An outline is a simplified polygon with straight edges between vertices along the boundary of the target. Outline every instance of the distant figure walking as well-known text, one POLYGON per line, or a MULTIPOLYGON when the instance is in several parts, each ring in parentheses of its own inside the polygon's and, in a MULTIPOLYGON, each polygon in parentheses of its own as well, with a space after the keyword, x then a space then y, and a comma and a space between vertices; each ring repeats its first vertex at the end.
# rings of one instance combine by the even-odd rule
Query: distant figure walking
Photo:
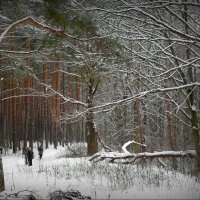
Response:
POLYGON ((39 158, 42 159, 43 154, 43 150, 42 146, 39 146, 38 148, 39 158))
POLYGON ((31 166, 32 166, 32 160, 34 157, 34 152, 30 149, 32 148, 28 147, 27 155, 28 159, 28 165, 31 166))
POLYGON ((27 166, 28 162, 28 148, 30 147, 26 147, 24 150, 25 159, 25 163, 27 166))

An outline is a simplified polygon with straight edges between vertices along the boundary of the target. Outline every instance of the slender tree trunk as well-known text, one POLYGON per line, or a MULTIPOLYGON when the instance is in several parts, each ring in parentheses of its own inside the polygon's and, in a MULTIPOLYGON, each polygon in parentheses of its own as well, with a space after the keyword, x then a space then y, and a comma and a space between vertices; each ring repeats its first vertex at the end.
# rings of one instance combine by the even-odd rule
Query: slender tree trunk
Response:
MULTIPOLYGON (((143 137, 142 123, 141 110, 141 99, 137 98, 134 103, 134 116, 135 134, 136 132, 135 137, 135 141, 139 143, 142 143, 143 137)), ((134 152, 137 153, 142 152, 142 146, 137 144, 134 144, 134 152)))
POLYGON ((16 153, 17 151, 17 139, 18 141, 16 126, 16 100, 15 95, 16 97, 16 92, 15 85, 16 87, 15 77, 13 77, 12 84, 12 97, 13 95, 12 102, 12 126, 13 126, 12 129, 12 135, 13 149, 13 153, 16 153))
MULTIPOLYGON (((174 152, 176 144, 174 132, 173 123, 172 108, 172 103, 169 99, 169 101, 167 101, 166 111, 167 117, 167 129, 168 141, 170 149, 171 150, 173 150, 174 152)), ((172 160, 172 164, 174 169, 177 169, 177 163, 176 158, 173 157, 172 160)))
MULTIPOLYGON (((81 99, 81 94, 80 83, 80 79, 78 76, 76 79, 76 98, 79 102, 81 99)), ((77 105, 77 111, 81 110, 80 109, 80 105, 78 103, 77 105)))
MULTIPOLYGON (((43 123, 44 129, 44 138, 42 139, 45 139, 45 146, 46 150, 48 148, 49 136, 49 114, 48 109, 49 111, 49 107, 48 102, 50 101, 46 98, 45 98, 43 106, 44 107, 43 110, 44 111, 43 114, 44 116, 43 118, 44 122, 43 120, 44 125, 43 123)), ((43 80, 45 84, 48 84, 48 64, 46 63, 44 63, 43 68, 43 80)), ((44 88, 44 93, 45 93, 49 92, 47 90, 46 92, 47 88, 44 88)))
MULTIPOLYGON (((56 128, 55 132, 56 136, 56 142, 57 144, 59 140, 60 142, 61 134, 60 128, 61 130, 60 123, 60 112, 61 114, 60 107, 60 98, 57 94, 55 97, 56 98, 55 101, 55 116, 56 128)), ((60 78, 61 80, 60 75, 60 65, 59 63, 60 62, 56 63, 56 74, 55 83, 56 91, 60 93, 60 78)))
POLYGON ((4 173, 3 168, 3 164, 1 154, 0 156, 0 192, 4 191, 5 189, 4 173))
POLYGON ((13 148, 13 153, 17 153, 15 152, 15 148, 13 146, 13 108, 12 103, 13 105, 12 90, 12 81, 13 77, 11 77, 9 81, 9 87, 10 91, 9 92, 9 96, 12 97, 8 100, 9 104, 8 106, 9 110, 8 112, 9 116, 9 127, 6 129, 9 130, 9 141, 7 141, 11 144, 9 145, 12 150, 13 148))
MULTIPOLYGON (((66 97, 67 95, 70 99, 72 96, 71 97, 72 93, 72 80, 71 80, 72 78, 70 74, 71 70, 70 68, 67 68, 67 72, 69 72, 69 74, 67 74, 67 85, 66 94, 67 92, 66 97)), ((72 136, 72 128, 71 123, 67 122, 66 128, 66 132, 67 138, 69 142, 72 142, 73 139, 72 138, 73 134, 72 136)), ((65 105, 66 107, 65 106, 67 114, 71 114, 71 104, 67 102, 65 105)))
POLYGON ((166 109, 167 119, 167 129, 168 141, 170 149, 171 150, 175 150, 175 139, 173 127, 173 123, 172 110, 172 104, 170 100, 169 102, 168 100, 166 109))

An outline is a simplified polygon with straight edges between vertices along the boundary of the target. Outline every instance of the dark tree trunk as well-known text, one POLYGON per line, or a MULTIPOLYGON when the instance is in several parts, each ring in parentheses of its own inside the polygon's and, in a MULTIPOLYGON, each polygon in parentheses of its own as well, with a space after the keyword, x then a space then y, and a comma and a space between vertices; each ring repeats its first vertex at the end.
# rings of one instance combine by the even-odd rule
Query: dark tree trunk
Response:
MULTIPOLYGON (((134 103, 134 117, 135 133, 135 141, 141 144, 142 142, 143 144, 143 134, 142 125, 141 108, 141 99, 137 98, 134 103)), ((137 144, 134 144, 134 152, 137 153, 142 152, 142 146, 137 144)))
POLYGON ((87 133, 88 131, 87 139, 88 149, 87 154, 90 156, 98 152, 97 134, 96 134, 94 126, 94 123, 90 121, 87 121, 87 133))
POLYGON ((4 175, 3 168, 3 164, 1 154, 0 156, 0 192, 4 191, 5 189, 4 175))
MULTIPOLYGON (((200 172, 200 131, 198 127, 198 116, 197 111, 195 106, 193 105, 191 108, 191 121, 192 129, 192 133, 194 140, 195 148, 197 155, 196 163, 194 172, 197 174, 199 174, 200 172)), ((191 103, 194 102, 193 97, 193 91, 190 97, 190 101, 191 103)))
MULTIPOLYGON (((188 105, 190 109, 191 117, 192 134, 194 139, 195 148, 197 155, 195 170, 194 169, 195 173, 200 174, 200 132, 198 122, 198 117, 196 104, 197 100, 196 102, 195 90, 196 91, 194 87, 192 88, 187 90, 188 97, 188 105)), ((184 4, 183 7, 182 18, 188 23, 185 23, 185 33, 188 34, 189 34, 188 19, 188 9, 186 4, 184 4)), ((195 70, 190 64, 187 68, 187 73, 189 80, 190 83, 197 81, 195 79, 195 70)), ((190 44, 186 49, 186 57, 188 61, 191 57, 192 52, 191 52, 190 48, 190 44)), ((183 0, 184 3, 188 1, 184 0, 183 0)))
POLYGON ((93 107, 93 100, 94 94, 92 88, 93 88, 91 84, 89 87, 89 94, 87 100, 88 105, 88 109, 89 109, 87 113, 86 125, 87 135, 87 142, 88 146, 87 151, 88 156, 90 156, 98 152, 98 147, 97 136, 94 124, 94 117, 93 110, 90 109, 93 107))
MULTIPOLYGON (((175 123, 173 123, 172 108, 172 102, 169 100, 167 103, 166 109, 167 115, 167 129, 168 139, 168 143, 171 151, 172 149, 174 152, 176 144, 175 139, 173 124, 175 123)), ((178 165, 177 167, 177 162, 175 157, 173 157, 172 160, 172 164, 174 169, 177 169, 178 165)))

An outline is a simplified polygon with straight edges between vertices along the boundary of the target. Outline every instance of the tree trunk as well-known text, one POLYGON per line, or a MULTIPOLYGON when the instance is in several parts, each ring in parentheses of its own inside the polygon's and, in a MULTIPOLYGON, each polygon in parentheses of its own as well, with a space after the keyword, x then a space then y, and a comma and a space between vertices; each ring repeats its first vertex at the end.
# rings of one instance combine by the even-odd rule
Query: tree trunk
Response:
POLYGON ((88 143, 87 152, 88 156, 90 156, 98 152, 98 146, 96 130, 95 129, 93 119, 94 121, 93 111, 91 109, 93 106, 93 98, 92 85, 90 85, 89 88, 89 94, 87 99, 88 107, 89 111, 87 112, 86 121, 87 138, 87 145, 88 143))
POLYGON ((166 113, 167 111, 167 129, 168 141, 170 149, 171 150, 175 150, 175 140, 173 127, 173 123, 172 110, 172 105, 171 101, 168 101, 167 104, 166 113))
MULTIPOLYGON (((198 116, 197 111, 195 106, 193 105, 191 108, 191 121, 192 129, 192 133, 194 140, 195 148, 197 155, 197 157, 195 167, 194 173, 197 174, 199 174, 200 172, 200 131, 198 127, 198 116)), ((193 100, 192 99, 194 94, 192 93, 190 97, 190 101, 193 102, 195 101, 193 100)))
MULTIPOLYGON (((194 87, 191 87, 193 88, 187 90, 188 97, 188 105, 190 109, 191 117, 192 134, 194 139, 195 148, 197 155, 196 164, 194 172, 196 174, 200 174, 200 132, 198 122, 198 118, 196 102, 197 102, 196 99, 195 91, 196 91, 194 87)), ((188 9, 186 4, 185 3, 183 7, 182 18, 188 23, 185 23, 185 30, 186 34, 189 34, 188 19, 188 9)), ((195 82, 195 70, 190 64, 187 69, 187 73, 189 78, 189 82, 195 82)), ((186 51, 186 57, 188 61, 191 57, 191 53, 190 46, 187 46, 186 51)), ((184 3, 187 1, 185 0, 183 0, 184 3)))
MULTIPOLYGON (((167 103, 167 109, 166 107, 167 117, 167 129, 168 141, 170 149, 171 150, 173 150, 174 152, 175 148, 175 143, 176 145, 175 138, 173 124, 172 109, 172 102, 169 100, 167 103)), ((174 169, 177 169, 177 162, 175 157, 173 157, 172 160, 172 165, 174 169)))
POLYGON ((4 175, 3 168, 3 164, 1 154, 0 156, 0 192, 4 191, 5 189, 4 175))
POLYGON ((16 98, 15 99, 16 94, 16 90, 14 89, 16 84, 15 79, 15 77, 13 77, 13 79, 11 83, 12 83, 12 89, 13 87, 12 91, 13 89, 12 94, 13 98, 11 99, 12 103, 12 127, 13 125, 12 130, 12 135, 13 149, 13 153, 16 153, 17 151, 17 139, 18 141, 17 137, 16 122, 16 98))
MULTIPOLYGON (((142 126, 141 109, 141 99, 137 98, 134 103, 134 120, 135 124, 134 122, 135 128, 135 141, 139 143, 143 143, 143 133, 142 126)), ((134 152, 137 153, 142 152, 142 146, 137 144, 134 144, 134 152)))
POLYGON ((98 152, 98 146, 97 139, 97 135, 95 131, 94 125, 93 123, 88 121, 87 124, 87 128, 88 132, 87 130, 88 133, 87 138, 88 149, 87 153, 89 157, 90 156, 98 152))

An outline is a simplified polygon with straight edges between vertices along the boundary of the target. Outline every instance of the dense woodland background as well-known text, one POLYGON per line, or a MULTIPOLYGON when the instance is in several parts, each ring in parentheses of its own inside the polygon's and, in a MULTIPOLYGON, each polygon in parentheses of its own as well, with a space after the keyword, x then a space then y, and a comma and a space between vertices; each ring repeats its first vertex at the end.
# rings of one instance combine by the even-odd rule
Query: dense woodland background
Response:
POLYGON ((101 150, 102 143, 98 145, 98 136, 103 144, 116 151, 120 151, 124 143, 133 140, 147 145, 145 149, 140 145, 129 146, 129 150, 135 152, 146 151, 150 152, 172 150, 176 151, 194 149, 197 154, 197 163, 195 168, 199 169, 200 163, 200 111, 200 34, 200 2, 196 0, 153 1, 121 0, 99 0, 94 1, 64 0, 0 0, 0 7, 0 145, 6 148, 13 148, 13 153, 27 146, 27 140, 33 147, 33 142, 44 143, 48 149, 48 143, 53 143, 56 148, 59 143, 87 142, 89 156, 101 150))

